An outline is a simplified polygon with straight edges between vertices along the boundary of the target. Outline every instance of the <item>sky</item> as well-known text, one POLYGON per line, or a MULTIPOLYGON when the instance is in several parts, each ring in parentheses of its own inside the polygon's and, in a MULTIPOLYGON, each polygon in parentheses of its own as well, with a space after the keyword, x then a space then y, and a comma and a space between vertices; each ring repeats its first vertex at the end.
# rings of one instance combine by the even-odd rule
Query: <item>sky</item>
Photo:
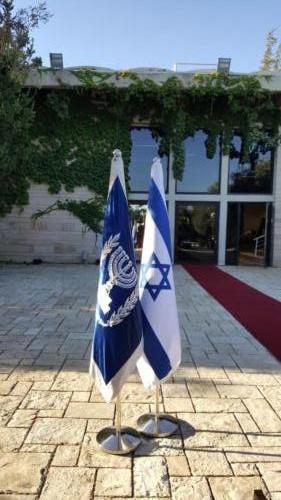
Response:
MULTIPOLYGON (((49 52, 63 52, 64 67, 89 65, 120 69, 126 69, 140 67, 157 67, 171 69, 176 62, 216 64, 218 57, 231 57, 231 70, 235 72, 249 72, 258 70, 264 47, 265 34, 273 28, 277 28, 276 33, 281 43, 281 0, 57 0, 47 0, 48 9, 53 15, 48 24, 40 26, 33 34, 37 55, 42 57, 44 65, 49 66, 49 52)), ((15 0, 15 7, 19 8, 35 3, 30 0, 15 0)), ((183 65, 180 69, 192 69, 183 65)))

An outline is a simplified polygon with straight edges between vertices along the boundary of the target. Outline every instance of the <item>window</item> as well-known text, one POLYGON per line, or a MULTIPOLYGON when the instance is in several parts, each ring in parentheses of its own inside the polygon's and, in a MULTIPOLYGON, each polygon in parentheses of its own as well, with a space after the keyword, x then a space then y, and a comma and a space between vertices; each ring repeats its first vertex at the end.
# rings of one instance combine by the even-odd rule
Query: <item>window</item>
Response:
POLYGON ((230 150, 228 189, 230 193, 262 193, 264 194, 272 192, 273 157, 273 150, 264 150, 260 145, 253 145, 250 154, 250 160, 246 163, 241 163, 241 149, 242 143, 240 135, 235 135, 232 142, 230 150))
POLYGON ((206 155, 205 140, 207 139, 207 135, 201 130, 195 133, 194 137, 189 137, 184 141, 185 153, 185 168, 182 181, 177 181, 177 193, 205 193, 214 194, 219 193, 220 187, 220 154, 219 139, 218 141, 216 154, 215 154, 213 159, 208 159, 206 155))
MULTIPOLYGON (((151 130, 148 128, 133 128, 131 132, 132 148, 130 165, 129 166, 129 178, 130 176, 129 184, 131 192, 147 192, 149 188, 151 164, 152 165, 153 158, 159 155, 159 140, 153 138, 151 130)), ((168 182, 168 157, 164 155, 161 159, 163 170, 165 191, 167 192, 168 182)))

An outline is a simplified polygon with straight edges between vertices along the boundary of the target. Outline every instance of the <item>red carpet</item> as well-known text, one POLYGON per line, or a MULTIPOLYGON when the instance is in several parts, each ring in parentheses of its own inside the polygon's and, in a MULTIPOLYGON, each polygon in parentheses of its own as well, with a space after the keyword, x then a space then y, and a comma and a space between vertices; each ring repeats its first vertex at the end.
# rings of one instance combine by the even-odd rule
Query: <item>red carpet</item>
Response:
POLYGON ((200 265, 184 264, 183 266, 200 285, 204 288, 226 309, 261 343, 276 357, 281 361, 281 302, 278 301, 260 292, 246 284, 224 272, 213 265, 200 265))

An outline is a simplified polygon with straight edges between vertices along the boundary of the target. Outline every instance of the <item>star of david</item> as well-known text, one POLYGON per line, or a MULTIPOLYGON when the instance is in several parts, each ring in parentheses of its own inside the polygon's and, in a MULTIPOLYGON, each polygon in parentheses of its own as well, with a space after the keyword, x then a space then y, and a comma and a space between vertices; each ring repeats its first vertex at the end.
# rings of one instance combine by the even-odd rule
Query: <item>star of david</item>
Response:
POLYGON ((168 279, 168 275, 171 265, 161 263, 155 254, 153 252, 149 260, 146 264, 142 264, 141 269, 141 278, 140 287, 147 289, 151 296, 154 301, 155 301, 162 290, 167 290, 172 289, 168 279), (151 278, 147 278, 147 274, 150 269, 154 269, 158 270, 161 274, 161 278, 158 284, 152 283, 148 280, 151 278))

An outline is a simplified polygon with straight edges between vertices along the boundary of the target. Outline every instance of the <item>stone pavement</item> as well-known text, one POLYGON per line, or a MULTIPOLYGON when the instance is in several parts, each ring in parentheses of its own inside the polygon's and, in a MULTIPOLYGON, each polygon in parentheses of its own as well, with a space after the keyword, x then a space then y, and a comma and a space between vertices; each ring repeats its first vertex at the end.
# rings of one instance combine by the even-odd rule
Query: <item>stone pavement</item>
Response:
MULTIPOLYGON (((170 438, 155 440, 144 439, 134 456, 120 457, 106 455, 98 451, 95 439, 98 430, 114 421, 115 405, 103 402, 88 376, 88 368, 98 269, 94 266, 44 265, 37 266, 1 266, 0 272, 0 500, 72 499, 171 498, 177 500, 231 500, 253 499, 253 489, 262 490, 266 498, 281 499, 281 365, 238 323, 180 267, 175 267, 177 295, 182 332, 183 362, 174 379, 162 386, 162 408, 178 417, 181 432, 170 438)), ((153 407, 153 394, 144 390, 135 374, 122 390, 124 423, 134 425, 137 417, 153 407)), ((241 280, 266 283, 276 297, 280 291, 280 270, 238 269, 241 280)))

